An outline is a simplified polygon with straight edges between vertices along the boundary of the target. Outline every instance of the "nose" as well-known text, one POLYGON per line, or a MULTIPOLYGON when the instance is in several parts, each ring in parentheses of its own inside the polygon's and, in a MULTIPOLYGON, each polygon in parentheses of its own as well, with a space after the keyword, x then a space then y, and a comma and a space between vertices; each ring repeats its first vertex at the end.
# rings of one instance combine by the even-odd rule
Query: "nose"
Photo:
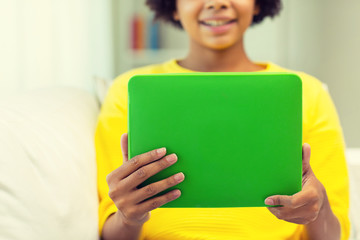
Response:
POLYGON ((210 0, 206 1, 205 5, 205 9, 211 9, 216 10, 225 9, 229 8, 230 4, 229 0, 210 0))

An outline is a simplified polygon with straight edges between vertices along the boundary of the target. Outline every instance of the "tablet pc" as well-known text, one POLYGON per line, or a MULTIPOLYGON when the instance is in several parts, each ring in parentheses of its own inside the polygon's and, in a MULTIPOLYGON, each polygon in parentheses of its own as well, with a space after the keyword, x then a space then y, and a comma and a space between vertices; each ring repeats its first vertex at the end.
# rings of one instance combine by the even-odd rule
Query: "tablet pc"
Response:
POLYGON ((302 174, 302 81, 297 75, 289 73, 258 73, 195 73, 136 75, 128 81, 128 108, 129 158, 160 147, 167 147, 167 154, 176 153, 179 159, 175 164, 145 181, 140 187, 168 177, 178 172, 184 172, 185 180, 169 190, 179 188, 183 195, 162 207, 253 207, 266 206, 263 201, 270 195, 291 195, 301 190, 302 174))

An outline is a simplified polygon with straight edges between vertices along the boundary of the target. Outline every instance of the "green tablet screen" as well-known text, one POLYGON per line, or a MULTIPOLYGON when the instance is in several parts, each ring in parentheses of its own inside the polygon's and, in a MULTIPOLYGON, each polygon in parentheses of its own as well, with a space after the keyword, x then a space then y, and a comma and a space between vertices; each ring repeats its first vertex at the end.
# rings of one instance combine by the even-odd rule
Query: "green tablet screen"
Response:
POLYGON ((190 73, 188 74, 169 74, 137 75, 130 79, 128 86, 128 102, 129 158, 160 147, 167 147, 167 154, 176 153, 179 159, 174 165, 150 178, 139 187, 168 177, 178 172, 183 172, 186 180, 169 190, 177 188, 182 192, 181 197, 163 207, 238 207, 265 206, 264 201, 266 197, 277 194, 291 195, 301 190, 302 164, 302 81, 297 75, 285 73, 190 73))

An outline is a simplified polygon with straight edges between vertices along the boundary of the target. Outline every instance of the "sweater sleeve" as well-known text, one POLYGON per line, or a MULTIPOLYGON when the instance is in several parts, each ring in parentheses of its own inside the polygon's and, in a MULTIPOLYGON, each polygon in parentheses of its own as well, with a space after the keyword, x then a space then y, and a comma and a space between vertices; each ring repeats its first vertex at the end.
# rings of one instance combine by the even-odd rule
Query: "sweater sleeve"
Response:
POLYGON ((348 174, 345 156, 345 145, 339 119, 335 107, 327 90, 318 82, 317 88, 318 90, 310 112, 308 114, 308 124, 306 133, 304 133, 304 142, 310 144, 311 148, 311 153, 310 164, 315 174, 319 180, 324 186, 326 190, 332 210, 337 217, 341 225, 342 239, 349 239, 350 225, 348 214, 349 208, 349 185, 348 174))
POLYGON ((99 203, 99 230, 101 234, 105 222, 109 216, 117 211, 116 206, 108 195, 109 189, 106 180, 106 176, 121 165, 123 161, 120 142, 121 135, 128 132, 127 124, 128 108, 128 82, 131 77, 137 74, 143 74, 162 73, 167 71, 163 67, 170 64, 165 62, 165 64, 151 65, 140 68, 130 70, 117 77, 109 89, 100 112, 95 133, 95 145, 97 165, 97 179, 99 203))
POLYGON ((122 134, 127 132, 127 84, 128 76, 121 76, 114 81, 107 94, 99 115, 95 135, 95 143, 97 166, 97 176, 99 204, 99 230, 101 235, 105 221, 109 216, 117 211, 117 209, 115 205, 108 195, 109 189, 106 180, 106 176, 121 165, 123 160, 121 150, 120 139, 122 134))

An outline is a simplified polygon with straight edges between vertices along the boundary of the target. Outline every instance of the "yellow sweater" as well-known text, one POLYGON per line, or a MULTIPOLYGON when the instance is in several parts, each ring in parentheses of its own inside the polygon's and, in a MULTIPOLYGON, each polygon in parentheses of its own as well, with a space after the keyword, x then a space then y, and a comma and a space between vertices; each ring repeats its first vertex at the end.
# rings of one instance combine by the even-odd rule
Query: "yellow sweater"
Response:
MULTIPOLYGON (((144 224, 141 235, 141 239, 154 240, 161 240, 222 239, 265 239, 269 240, 292 239, 306 239, 303 226, 279 220, 265 208, 256 208, 184 209, 170 209, 163 208, 152 211, 150 220, 144 224)), ((310 144, 312 151, 310 163, 317 178, 322 182, 326 189, 332 209, 340 221, 342 230, 342 239, 348 239, 350 225, 348 217, 349 199, 348 176, 344 153, 344 144, 342 131, 335 108, 329 95, 320 81, 304 73, 296 72, 301 78, 303 82, 303 141, 310 144)), ((98 173, 98 189, 100 205, 99 210, 99 221, 100 233, 108 216, 117 211, 116 207, 108 196, 108 187, 105 179, 107 174, 122 165, 122 157, 120 145, 120 136, 127 131, 127 82, 135 74, 168 73, 182 73, 191 71, 178 65, 176 60, 157 65, 153 65, 135 69, 119 76, 113 83, 108 93, 99 116, 95 138, 98 173)), ((290 71, 271 63, 262 64, 265 68, 264 72, 286 72, 290 71)))

